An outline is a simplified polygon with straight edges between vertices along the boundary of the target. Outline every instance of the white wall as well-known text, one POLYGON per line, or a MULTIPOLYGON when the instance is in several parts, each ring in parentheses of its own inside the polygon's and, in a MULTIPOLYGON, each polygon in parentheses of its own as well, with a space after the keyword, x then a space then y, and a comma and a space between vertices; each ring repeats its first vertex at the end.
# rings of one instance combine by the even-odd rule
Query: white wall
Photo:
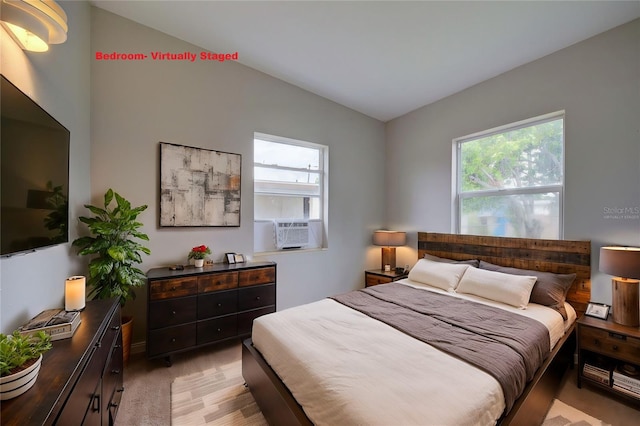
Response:
MULTIPOLYGON (((68 40, 63 44, 50 46, 50 51, 43 53, 23 52, 0 26, 1 51, 0 58, 0 72, 70 130, 70 182, 69 193, 70 215, 70 241, 78 236, 76 222, 83 205, 90 197, 90 173, 89 169, 90 153, 90 51, 89 36, 90 6, 84 2, 59 2, 69 18, 68 40)), ((64 283, 67 276, 83 273, 83 265, 69 243, 22 255, 0 259, 0 328, 3 333, 10 332, 18 326, 43 310, 64 306, 64 283)))
MULTIPOLYGON (((393 229, 420 231, 451 232, 452 203, 451 190, 452 139, 505 124, 560 110, 566 110, 565 129, 565 186, 564 239, 592 240, 592 300, 611 304, 610 277, 598 272, 599 247, 605 244, 640 245, 640 218, 637 213, 608 217, 604 209, 639 209, 640 203, 640 19, 510 71, 387 123, 386 129, 388 166, 387 173, 387 216, 389 224, 393 229)), ((417 260, 415 251, 398 252, 399 264, 417 260)), ((414 248, 417 236, 413 233, 408 244, 414 248)))
MULTIPOLYGON (((210 245, 214 260, 221 261, 225 252, 238 252, 253 257, 253 134, 259 132, 307 141, 329 146, 329 224, 328 249, 271 255, 265 257, 278 263, 277 309, 282 309, 360 287, 364 285, 364 269, 376 266, 379 254, 371 244, 372 232, 383 225, 385 200, 379 196, 384 190, 384 125, 378 121, 237 63, 153 61, 149 58, 139 62, 93 60, 91 71, 92 116, 91 201, 98 204, 107 188, 112 188, 136 205, 146 204, 150 207, 140 217, 150 241, 151 256, 145 257, 141 270, 185 262, 190 247, 202 244, 210 245), (237 228, 158 228, 159 170, 159 141, 242 154, 242 175, 241 226, 237 228)), ((94 7, 92 11, 91 34, 91 52, 201 52, 200 48, 94 7)), ((134 343, 145 339, 146 295, 145 288, 138 291, 138 299, 125 307, 125 313, 135 313, 134 343)))

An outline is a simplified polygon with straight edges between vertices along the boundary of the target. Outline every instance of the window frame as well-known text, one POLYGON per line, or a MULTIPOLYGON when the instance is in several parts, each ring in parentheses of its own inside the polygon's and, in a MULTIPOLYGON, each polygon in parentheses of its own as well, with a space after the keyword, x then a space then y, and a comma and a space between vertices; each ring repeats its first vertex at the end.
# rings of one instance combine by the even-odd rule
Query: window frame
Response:
MULTIPOLYGON (((318 175, 319 189, 318 195, 310 195, 306 192, 285 194, 275 192, 263 191, 256 191, 255 167, 262 167, 267 169, 300 172, 308 173, 310 170, 306 168, 300 168, 285 166, 266 165, 256 162, 254 150, 253 167, 253 175, 254 219, 254 223, 268 221, 271 219, 256 219, 256 212, 255 199, 256 195, 261 195, 301 197, 307 197, 318 198, 319 208, 319 218, 315 219, 309 218, 289 218, 292 219, 300 219, 309 221, 310 224, 315 223, 321 224, 321 241, 318 247, 311 247, 306 250, 324 249, 328 247, 328 176, 328 170, 329 148, 327 145, 259 132, 254 132, 254 145, 256 139, 279 144, 303 147, 318 150, 319 157, 318 170, 311 170, 311 172, 318 175)), ((279 252, 282 250, 273 249, 279 252)))
POLYGON ((522 195, 553 193, 558 193, 558 239, 564 239, 564 192, 566 169, 565 165, 566 161, 565 151, 566 137, 566 115, 564 109, 550 113, 538 116, 453 139, 453 171, 452 176, 453 182, 452 189, 454 214, 452 216, 452 226, 457 234, 461 234, 462 218, 462 200, 480 197, 522 195), (562 118, 562 182, 558 184, 545 185, 530 187, 495 189, 496 190, 487 189, 462 192, 462 158, 461 151, 464 143, 487 137, 557 120, 562 118))

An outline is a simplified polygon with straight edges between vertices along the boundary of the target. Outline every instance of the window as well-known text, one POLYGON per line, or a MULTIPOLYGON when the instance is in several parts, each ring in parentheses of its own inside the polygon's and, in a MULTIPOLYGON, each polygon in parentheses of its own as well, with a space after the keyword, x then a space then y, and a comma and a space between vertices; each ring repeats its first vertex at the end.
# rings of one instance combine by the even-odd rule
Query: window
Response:
MULTIPOLYGON (((326 179, 328 147, 312 143, 258 133, 254 133, 254 215, 256 235, 264 235, 266 227, 273 227, 273 220, 309 220, 310 240, 304 247, 323 247, 324 222, 326 207, 326 179)), ((277 247, 267 238, 255 238, 255 251, 267 251, 277 247)))
POLYGON ((564 182, 564 112, 562 111, 501 127, 454 140, 457 164, 454 178, 456 182, 457 233, 468 234, 532 238, 559 239, 562 235, 563 190, 564 182))

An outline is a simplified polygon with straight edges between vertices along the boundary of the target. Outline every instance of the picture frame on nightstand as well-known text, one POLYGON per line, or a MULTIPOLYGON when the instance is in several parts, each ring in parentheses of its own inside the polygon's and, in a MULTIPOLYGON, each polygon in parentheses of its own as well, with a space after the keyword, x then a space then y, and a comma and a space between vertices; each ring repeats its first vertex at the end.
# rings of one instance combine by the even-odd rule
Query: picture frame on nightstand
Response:
POLYGON ((585 315, 601 319, 606 320, 609 314, 610 306, 605 304, 593 303, 589 302, 586 310, 585 315))

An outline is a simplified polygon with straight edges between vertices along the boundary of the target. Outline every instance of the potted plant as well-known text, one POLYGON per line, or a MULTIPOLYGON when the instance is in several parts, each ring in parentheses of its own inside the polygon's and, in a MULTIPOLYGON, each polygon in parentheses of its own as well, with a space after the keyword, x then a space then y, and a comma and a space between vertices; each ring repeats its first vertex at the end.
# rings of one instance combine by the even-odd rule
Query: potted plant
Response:
POLYGON ((192 248, 188 255, 188 259, 194 259, 194 266, 198 268, 203 267, 205 256, 211 253, 210 249, 205 245, 201 245, 192 248))
POLYGON ((40 331, 32 335, 21 335, 18 331, 14 331, 11 335, 0 334, 0 400, 7 400, 18 396, 25 392, 32 387, 36 380, 40 367, 42 359, 42 354, 52 348, 50 337, 45 332, 40 331))
MULTIPOLYGON (((138 230, 143 224, 136 221, 138 215, 146 209, 147 205, 131 208, 131 203, 110 188, 105 194, 103 207, 84 205, 96 216, 92 217, 80 217, 79 220, 87 225, 93 236, 85 236, 74 240, 72 244, 79 249, 78 254, 93 256, 89 264, 89 270, 87 284, 90 289, 88 295, 93 298, 104 299, 119 296, 121 307, 129 300, 136 298, 134 288, 144 285, 146 281, 146 275, 134 265, 142 262, 141 253, 150 254, 150 249, 142 245, 133 239, 149 241, 148 236, 138 230), (110 207, 115 198, 116 207, 110 207)), ((131 337, 132 318, 128 319, 123 318, 122 323, 124 361, 128 360, 131 337)))

